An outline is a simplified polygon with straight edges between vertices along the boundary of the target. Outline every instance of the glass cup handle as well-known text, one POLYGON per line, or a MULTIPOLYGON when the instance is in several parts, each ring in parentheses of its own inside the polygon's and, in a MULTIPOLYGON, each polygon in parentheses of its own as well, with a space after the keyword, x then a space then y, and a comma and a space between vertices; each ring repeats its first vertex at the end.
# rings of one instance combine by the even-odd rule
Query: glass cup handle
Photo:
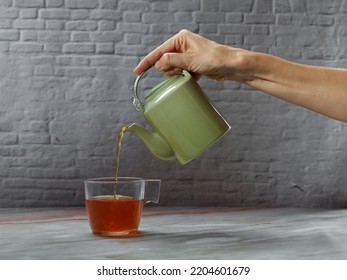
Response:
POLYGON ((149 179, 151 180, 146 180, 145 194, 144 197, 145 203, 151 202, 156 203, 158 203, 160 194, 161 179, 149 179))

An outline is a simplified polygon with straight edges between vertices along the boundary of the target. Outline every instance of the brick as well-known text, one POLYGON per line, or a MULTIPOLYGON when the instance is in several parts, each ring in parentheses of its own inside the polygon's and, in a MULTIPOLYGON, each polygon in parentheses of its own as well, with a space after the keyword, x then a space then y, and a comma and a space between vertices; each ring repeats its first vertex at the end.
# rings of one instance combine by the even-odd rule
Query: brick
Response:
POLYGON ((69 19, 70 17, 71 11, 67 9, 57 8, 52 8, 48 9, 40 9, 39 12, 39 18, 46 19, 69 19))
MULTIPOLYGON (((9 44, 8 42, 4 42, 0 41, 0 53, 5 53, 9 51, 9 44)), ((4 128, 4 124, 0 123, 0 131, 7 130, 5 129, 4 128)))
POLYGON ((220 7, 220 11, 225 12, 251 12, 253 5, 254 0, 235 1, 225 0, 220 0, 219 3, 220 7))
POLYGON ((72 64, 72 57, 70 56, 57 56, 56 59, 56 63, 59 65, 68 65, 72 64))
POLYGON ((115 29, 115 22, 113 21, 106 20, 102 20, 98 22, 98 30, 101 31, 110 31, 115 29))
POLYGON ((117 11, 113 10, 99 9, 95 9, 90 12, 90 19, 97 20, 119 20, 122 18, 122 14, 117 11))
POLYGON ((121 45, 117 45, 116 43, 115 50, 115 54, 123 55, 127 55, 142 56, 146 55, 148 52, 143 46, 139 45, 127 45, 129 46, 121 45))
POLYGON ((148 24, 160 22, 161 23, 170 23, 174 21, 174 14, 172 13, 146 13, 144 14, 143 15, 143 22, 146 23, 150 23, 148 24))
POLYGON ((214 12, 194 12, 193 16, 196 23, 215 23, 224 22, 225 20, 224 14, 222 17, 220 13, 214 12))
POLYGON ((0 41, 17 41, 19 38, 19 33, 18 31, 6 30, 0 30, 0 41))
POLYGON ((39 158, 35 159, 31 158, 24 157, 20 158, 19 159, 18 166, 23 167, 21 166, 28 167, 44 167, 44 168, 52 166, 52 159, 50 158, 39 158))
POLYGON ((200 24, 200 31, 202 34, 217 33, 217 27, 218 27, 217 25, 212 23, 213 24, 200 24))
POLYGON ((127 22, 140 22, 141 20, 141 12, 135 12, 131 11, 133 12, 124 12, 124 21, 127 22))
MULTIPOLYGON (((43 193, 43 195, 42 200, 55 201, 68 201, 73 199, 74 195, 74 191, 70 190, 67 190, 65 194, 62 192, 58 190, 50 190, 43 193)), ((52 176, 47 177, 46 175, 45 178, 51 178, 52 176)))
MULTIPOLYGON (((272 13, 272 9, 273 1, 271 0, 255 0, 253 11, 256 13, 272 13)), ((281 2, 280 0, 279 2, 281 2)))
POLYGON ((78 9, 92 9, 97 7, 98 5, 98 1, 96 0, 65 0, 65 5, 67 8, 78 9))
POLYGON ((241 35, 226 35, 225 44, 231 46, 236 46, 241 47, 243 42, 243 39, 241 35))
MULTIPOLYGON (((30 130, 33 132, 49 132, 49 123, 46 121, 33 121, 31 122, 30 123, 30 130)), ((47 70, 49 73, 53 67, 51 66, 45 66, 43 67, 48 67, 51 69, 44 69, 47 70)))
POLYGON ((260 24, 267 23, 274 23, 275 21, 275 16, 272 14, 246 14, 244 20, 245 23, 253 23, 251 24, 260 23, 260 24))
POLYGON ((303 58, 310 59, 321 59, 323 56, 323 52, 321 48, 313 47, 307 47, 303 49, 303 58))
POLYGON ((91 65, 98 66, 114 66, 116 64, 114 55, 113 57, 107 56, 109 55, 103 56, 105 55, 100 55, 91 58, 91 65))
POLYGON ((0 7, 11 7, 13 2, 13 0, 4 0, 0 1, 0 7))
POLYGON ((105 31, 103 32, 94 32, 90 34, 91 40, 91 41, 96 42, 120 42, 123 38, 123 37, 120 33, 113 31, 105 31))
POLYGON ((62 168, 71 167, 75 166, 75 161, 72 159, 65 160, 63 159, 54 159, 53 166, 53 167, 57 168, 61 168, 62 166, 62 168))
POLYGON ((89 42, 90 40, 90 36, 89 32, 72 32, 71 35, 71 40, 74 42, 89 42))
MULTIPOLYGON (((25 168, 21 167, 13 167, 8 170, 8 176, 11 177, 24 177, 25 175, 25 168)), ((17 192, 16 194, 15 192, 15 196, 18 197, 18 196, 22 197, 22 194, 17 192)))
POLYGON ((141 1, 142 2, 137 1, 133 1, 129 0, 131 1, 121 1, 119 4, 119 10, 122 11, 130 10, 131 11, 138 11, 147 12, 151 10, 151 8, 150 3, 141 1))
POLYGON ((46 2, 46 7, 51 8, 62 7, 64 3, 64 0, 44 0, 46 1, 45 4, 46 2))
POLYGON ((51 43, 44 43, 44 44, 43 48, 44 52, 53 53, 61 53, 62 51, 62 47, 63 43, 59 42, 53 42, 51 43))
MULTIPOLYGON (((74 146, 66 144, 67 145, 55 145, 49 144, 51 145, 28 145, 25 151, 26 152, 25 156, 27 157, 34 158, 57 158, 58 156, 65 159, 70 158, 77 157, 77 154, 74 146)), ((59 113, 59 109, 57 112, 59 113)))
POLYGON ((118 4, 118 0, 99 0, 99 4, 100 8, 105 9, 116 9, 118 4))
POLYGON ((208 0, 201 0, 201 7, 202 11, 211 12, 217 12, 219 9, 219 5, 216 5, 216 2, 208 0))
POLYGON ((316 21, 316 24, 320 26, 332 26, 334 24, 335 20, 335 18, 333 16, 329 15, 319 15, 316 21))
POLYGON ((101 54, 114 53, 114 44, 112 43, 99 43, 97 44, 96 45, 96 53, 101 54))
POLYGON ((167 12, 169 9, 169 3, 167 2, 161 2, 157 1, 159 2, 153 2, 151 6, 151 11, 156 12, 167 12))
POLYGON ((144 34, 148 33, 149 27, 148 25, 137 23, 119 23, 118 25, 117 23, 118 29, 120 32, 135 33, 144 34))
POLYGON ((14 19, 18 17, 19 13, 19 9, 17 8, 1 8, 0 11, 0 18, 3 19, 14 19))
POLYGON ((268 35, 269 33, 269 27, 266 25, 254 25, 256 26, 252 26, 252 34, 261 35, 268 35))
POLYGON ((218 26, 218 34, 223 34, 221 35, 230 34, 235 34, 237 35, 242 34, 246 35, 251 33, 251 28, 253 28, 249 25, 239 24, 221 24, 219 25, 218 26))
POLYGON ((26 8, 43 8, 45 4, 44 1, 45 0, 14 0, 14 5, 15 7, 26 8))
POLYGON ((126 34, 124 39, 126 44, 129 45, 136 45, 141 44, 142 40, 142 36, 138 34, 126 34))
MULTIPOLYGON (((44 168, 32 167, 26 169, 26 176, 29 178, 53 178, 57 179, 68 178, 74 178, 76 175, 76 170, 73 168, 44 168)), ((65 196, 64 195, 61 191, 54 191, 50 190, 49 192, 45 192, 44 199, 49 199, 53 197, 53 199, 63 199, 61 198, 65 196), (52 197, 48 194, 53 193, 52 197)))
POLYGON ((38 37, 38 33, 37 31, 33 31, 29 30, 31 31, 21 31, 20 34, 20 39, 23 41, 37 41, 38 37))
POLYGON ((71 30, 88 31, 92 31, 97 29, 98 27, 98 25, 96 21, 69 21, 71 22, 66 22, 66 26, 65 24, 67 30, 71 30))
POLYGON ((169 32, 169 25, 167 24, 151 24, 150 30, 152 34, 168 34, 169 32))
POLYGON ((24 156, 25 154, 25 149, 20 147, 9 147, 4 146, 6 147, 0 147, 0 156, 19 157, 24 156))
POLYGON ((38 12, 37 14, 37 9, 21 9, 20 12, 19 16, 24 19, 32 19, 37 18, 38 12))
POLYGON ((89 63, 90 59, 88 57, 84 56, 74 56, 72 59, 72 63, 73 65, 82 66, 89 65, 89 63))
POLYGON ((175 21, 177 22, 181 22, 179 23, 185 22, 189 23, 193 22, 193 20, 192 13, 182 12, 177 12, 173 15, 175 16, 175 21))
POLYGON ((6 133, 0 132, 0 145, 16 145, 18 142, 18 136, 16 134, 10 133, 6 133))
POLYGON ((47 121, 49 118, 49 112, 47 108, 35 108, 35 110, 34 110, 27 108, 24 112, 25 117, 30 120, 41 121, 47 121))
POLYGON ((55 73, 55 75, 59 76, 74 77, 91 77, 95 76, 96 71, 97 70, 86 67, 57 67, 55 73))
POLYGON ((44 29, 45 25, 45 23, 43 20, 29 19, 18 19, 13 22, 13 26, 14 28, 23 29, 44 29))
POLYGON ((72 10, 71 13, 71 20, 88 20, 90 15, 90 10, 82 9, 84 10, 72 10))
POLYGON ((291 25, 293 21, 293 16, 291 14, 287 15, 289 14, 285 14, 281 15, 277 15, 277 24, 282 25, 291 25))
POLYGON ((65 26, 65 21, 63 20, 46 20, 46 22, 45 29, 48 30, 64 30, 65 26))
POLYGON ((339 4, 332 2, 309 1, 307 4, 307 7, 308 11, 315 13, 328 14, 336 14, 340 9, 340 4, 339 4))
POLYGON ((245 45, 252 46, 260 46, 264 47, 268 49, 269 48, 273 45, 276 45, 276 38, 273 36, 255 35, 246 35, 244 38, 245 42, 244 40, 245 45))
POLYGON ((289 0, 282 0, 280 1, 275 1, 274 4, 274 12, 277 13, 290 13, 291 11, 291 6, 289 0))
POLYGON ((169 4, 169 12, 186 11, 195 11, 200 10, 200 1, 198 0, 184 1, 186 0, 177 0, 175 1, 171 1, 169 4))
POLYGON ((94 53, 95 51, 95 44, 91 43, 65 43, 63 47, 63 52, 66 53, 94 53))
POLYGON ((54 68, 52 66, 48 65, 38 65, 40 66, 36 66, 35 71, 35 75, 38 76, 53 76, 54 72, 54 68))
POLYGON ((227 13, 226 16, 226 23, 239 23, 243 22, 243 18, 244 18, 243 14, 239 13, 227 13))
POLYGON ((162 35, 145 35, 147 36, 143 36, 142 41, 143 44, 146 45, 150 45, 154 46, 155 45, 159 45, 162 41, 163 43, 163 39, 162 35))
POLYGON ((50 42, 68 42, 70 39, 70 33, 65 31, 39 31, 38 33, 38 37, 39 41, 50 42))
POLYGON ((50 142, 50 137, 46 134, 33 134, 27 133, 29 134, 24 134, 19 136, 19 142, 25 144, 49 144, 50 142))
POLYGON ((12 21, 9 19, 0 19, 0 28, 3 29, 11 29, 12 27, 12 21))
POLYGON ((42 51, 43 49, 43 45, 39 43, 34 43, 25 42, 21 43, 13 43, 10 47, 10 51, 16 52, 29 53, 38 53, 42 51))
MULTIPOLYGON (((311 10, 308 8, 308 4, 305 1, 297 0, 290 0, 292 8, 292 12, 306 13, 306 12, 311 10)), ((323 1, 323 3, 327 3, 325 2, 323 1)))

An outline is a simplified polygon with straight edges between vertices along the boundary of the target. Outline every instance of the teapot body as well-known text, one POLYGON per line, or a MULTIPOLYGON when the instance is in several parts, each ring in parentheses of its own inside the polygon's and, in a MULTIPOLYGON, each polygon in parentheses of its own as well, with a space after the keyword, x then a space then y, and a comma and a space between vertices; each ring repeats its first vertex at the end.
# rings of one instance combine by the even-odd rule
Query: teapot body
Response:
POLYGON ((184 71, 182 75, 171 77, 154 88, 146 95, 144 106, 142 111, 145 118, 155 131, 159 135, 163 138, 173 151, 178 161, 182 164, 186 164, 205 150, 231 129, 229 125, 210 101, 196 81, 188 72, 184 71))

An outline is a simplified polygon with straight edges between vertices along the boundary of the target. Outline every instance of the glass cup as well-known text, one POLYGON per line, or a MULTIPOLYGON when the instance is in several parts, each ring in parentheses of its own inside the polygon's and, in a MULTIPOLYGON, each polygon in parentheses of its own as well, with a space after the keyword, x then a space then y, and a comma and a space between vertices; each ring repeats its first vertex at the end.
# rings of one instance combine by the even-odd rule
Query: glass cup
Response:
POLYGON ((92 232, 96 235, 114 237, 120 237, 137 235, 144 204, 150 202, 157 203, 159 200, 161 180, 155 179, 145 179, 133 177, 119 177, 116 184, 114 177, 99 178, 89 179, 84 182, 85 190, 86 210, 92 232))

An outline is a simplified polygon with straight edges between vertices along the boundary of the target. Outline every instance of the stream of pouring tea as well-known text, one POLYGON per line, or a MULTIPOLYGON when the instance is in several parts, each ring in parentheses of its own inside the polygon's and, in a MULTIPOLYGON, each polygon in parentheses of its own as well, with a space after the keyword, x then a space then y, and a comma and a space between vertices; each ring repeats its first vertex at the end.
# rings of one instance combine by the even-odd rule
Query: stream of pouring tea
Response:
POLYGON ((115 167, 114 187, 114 198, 118 199, 118 196, 116 195, 117 191, 118 178, 119 162, 120 157, 121 145, 122 139, 128 127, 129 126, 123 126, 118 133, 118 139, 116 152, 115 167))

